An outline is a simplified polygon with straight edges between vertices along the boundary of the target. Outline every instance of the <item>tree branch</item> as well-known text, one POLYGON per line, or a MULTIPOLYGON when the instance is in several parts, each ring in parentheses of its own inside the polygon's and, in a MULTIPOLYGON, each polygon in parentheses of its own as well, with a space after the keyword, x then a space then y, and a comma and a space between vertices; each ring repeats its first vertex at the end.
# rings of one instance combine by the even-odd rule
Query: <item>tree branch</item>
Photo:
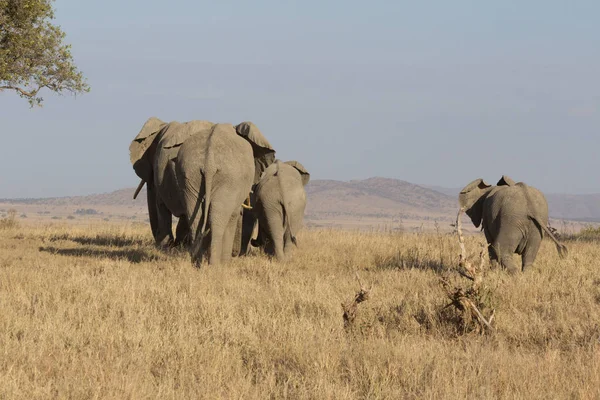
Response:
POLYGON ((31 98, 35 97, 37 94, 42 88, 41 86, 34 90, 30 91, 29 92, 21 88, 15 86, 11 86, 9 85, 7 86, 0 86, 0 91, 7 90, 13 90, 19 92, 22 96, 26 97, 31 98))

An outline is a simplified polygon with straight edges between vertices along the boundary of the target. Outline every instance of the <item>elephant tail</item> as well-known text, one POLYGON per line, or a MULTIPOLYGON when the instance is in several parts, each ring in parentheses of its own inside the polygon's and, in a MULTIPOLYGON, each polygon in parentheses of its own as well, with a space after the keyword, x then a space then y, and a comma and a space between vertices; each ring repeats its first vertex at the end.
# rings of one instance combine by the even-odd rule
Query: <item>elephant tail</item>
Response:
POLYGON ((205 195, 203 201, 203 222, 202 227, 200 232, 203 237, 206 232, 206 227, 208 219, 208 213, 210 205, 212 185, 212 174, 205 172, 203 181, 205 188, 205 195))
POLYGON ((533 220, 536 225, 542 230, 553 240, 555 244, 560 257, 564 258, 568 256, 568 250, 567 246, 560 242, 548 228, 545 224, 541 224, 539 220, 533 216, 528 217, 533 220))
POLYGON ((200 232, 203 237, 206 233, 206 227, 208 220, 208 213, 210 208, 212 189, 212 179, 216 172, 216 167, 214 163, 214 159, 213 154, 211 147, 211 143, 213 138, 214 132, 209 135, 207 146, 205 153, 205 168, 201 172, 203 176, 204 187, 203 212, 203 222, 202 227, 200 232))

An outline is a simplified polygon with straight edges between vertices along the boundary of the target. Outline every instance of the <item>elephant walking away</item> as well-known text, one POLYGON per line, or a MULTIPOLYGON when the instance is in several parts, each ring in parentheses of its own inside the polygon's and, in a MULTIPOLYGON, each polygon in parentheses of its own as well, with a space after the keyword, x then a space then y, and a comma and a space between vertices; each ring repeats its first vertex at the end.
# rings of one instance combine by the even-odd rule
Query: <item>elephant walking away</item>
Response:
POLYGON ((462 189, 459 195, 459 205, 471 219, 474 225, 478 228, 483 223, 483 229, 488 245, 490 260, 493 266, 501 265, 513 274, 519 270, 512 257, 515 253, 521 256, 521 265, 523 272, 534 263, 544 235, 547 234, 554 242, 561 258, 566 256, 568 252, 567 248, 564 244, 560 243, 548 228, 548 206, 544 195, 537 189, 520 182, 516 183, 509 177, 503 176, 495 186, 490 186, 481 179, 475 180, 462 189))
POLYGON ((157 245, 165 247, 185 243, 189 234, 189 229, 187 220, 176 180, 175 161, 179 148, 185 141, 196 133, 209 130, 214 125, 212 122, 199 120, 182 123, 176 122, 166 123, 154 117, 148 120, 130 145, 130 158, 134 171, 142 179, 134 195, 134 200, 145 183, 147 187, 147 199, 149 216, 152 233, 157 245), (179 218, 175 239, 172 232, 172 215, 179 218))
POLYGON ((193 241, 190 250, 192 261, 196 266, 200 265, 205 253, 208 253, 209 264, 213 265, 229 261, 231 257, 236 232, 239 232, 242 205, 248 197, 253 184, 257 183, 261 174, 275 160, 275 150, 254 124, 245 122, 234 127, 230 124, 218 124, 189 138, 180 146, 175 163, 177 180, 190 230, 190 235, 193 241))
POLYGON ((255 189, 255 201, 254 212, 258 220, 258 238, 251 243, 255 246, 263 247, 266 253, 275 256, 277 260, 282 261, 289 255, 291 244, 297 245, 296 234, 302 227, 306 201, 305 185, 310 181, 310 175, 303 165, 296 161, 282 162, 278 160, 266 169, 255 189))

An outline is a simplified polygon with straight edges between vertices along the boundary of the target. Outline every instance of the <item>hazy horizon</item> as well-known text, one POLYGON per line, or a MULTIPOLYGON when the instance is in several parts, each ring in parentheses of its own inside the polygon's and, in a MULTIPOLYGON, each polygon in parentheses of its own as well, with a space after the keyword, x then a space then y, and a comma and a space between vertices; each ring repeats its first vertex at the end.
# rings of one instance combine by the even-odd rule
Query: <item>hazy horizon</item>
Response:
POLYGON ((125 3, 114 0, 88 4, 72 0, 55 1, 57 22, 66 33, 76 62, 92 86, 92 92, 76 98, 55 96, 43 90, 44 108, 31 108, 13 92, 0 93, 0 111, 5 150, 0 160, 0 198, 55 197, 102 193, 134 186, 139 182, 129 163, 128 146, 148 118, 154 115, 166 121, 204 119, 216 122, 254 121, 277 150, 278 159, 302 161, 314 179, 350 180, 381 176, 423 185, 459 188, 480 177, 494 184, 503 173, 537 187, 547 193, 600 193, 600 181, 594 177, 599 168, 600 127, 600 26, 596 23, 600 3, 585 0, 572 5, 553 1, 509 2, 490 4, 467 1, 429 5, 404 2, 307 1, 297 5, 262 0, 251 3, 201 5, 193 1, 165 2, 133 0, 125 3))

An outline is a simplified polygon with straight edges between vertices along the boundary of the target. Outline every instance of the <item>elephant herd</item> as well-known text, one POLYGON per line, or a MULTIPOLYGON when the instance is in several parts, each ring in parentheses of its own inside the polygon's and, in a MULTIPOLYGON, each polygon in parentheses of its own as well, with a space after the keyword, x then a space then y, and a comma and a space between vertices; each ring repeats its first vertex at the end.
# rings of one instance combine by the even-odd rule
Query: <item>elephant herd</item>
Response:
MULTIPOLYGON (((235 125, 196 120, 184 123, 174 122, 166 123, 156 118, 150 118, 130 145, 130 159, 134 170, 141 181, 134 195, 134 200, 144 185, 147 185, 147 203, 151 228, 156 244, 161 247, 184 245, 189 249, 193 263, 198 267, 205 257, 213 265, 247 253, 251 244, 282 261, 289 255, 291 246, 297 244, 296 234, 302 225, 306 201, 305 185, 309 182, 310 174, 298 161, 283 162, 275 158, 275 150, 255 125, 249 121, 235 125), (179 218, 174 237, 172 230, 172 216, 179 218), (256 239, 252 239, 256 224, 258 233, 256 239)), ((515 253, 521 256, 523 272, 533 264, 545 233, 554 241, 561 257, 567 256, 567 248, 557 240, 548 227, 548 206, 544 195, 538 190, 521 182, 517 183, 504 175, 494 187, 479 178, 462 189, 459 195, 459 207, 469 216, 476 227, 482 226, 488 245, 489 256, 493 266, 501 266, 512 273, 519 271, 512 258, 515 253)))
POLYGON ((247 254, 250 242, 280 260, 286 259, 291 244, 296 244, 296 234, 302 223, 306 201, 305 187, 311 176, 298 161, 281 162, 275 159, 275 150, 255 125, 249 121, 235 125, 205 121, 175 122, 166 123, 156 118, 150 118, 130 145, 130 162, 141 181, 134 195, 135 199, 143 186, 147 184, 147 201, 150 224, 155 243, 161 247, 184 245, 189 249, 193 263, 198 267, 205 257, 211 265, 229 261, 232 256, 247 254), (175 238, 172 231, 172 216, 179 218, 175 238), (258 237, 252 241, 254 228, 258 222, 258 237))

